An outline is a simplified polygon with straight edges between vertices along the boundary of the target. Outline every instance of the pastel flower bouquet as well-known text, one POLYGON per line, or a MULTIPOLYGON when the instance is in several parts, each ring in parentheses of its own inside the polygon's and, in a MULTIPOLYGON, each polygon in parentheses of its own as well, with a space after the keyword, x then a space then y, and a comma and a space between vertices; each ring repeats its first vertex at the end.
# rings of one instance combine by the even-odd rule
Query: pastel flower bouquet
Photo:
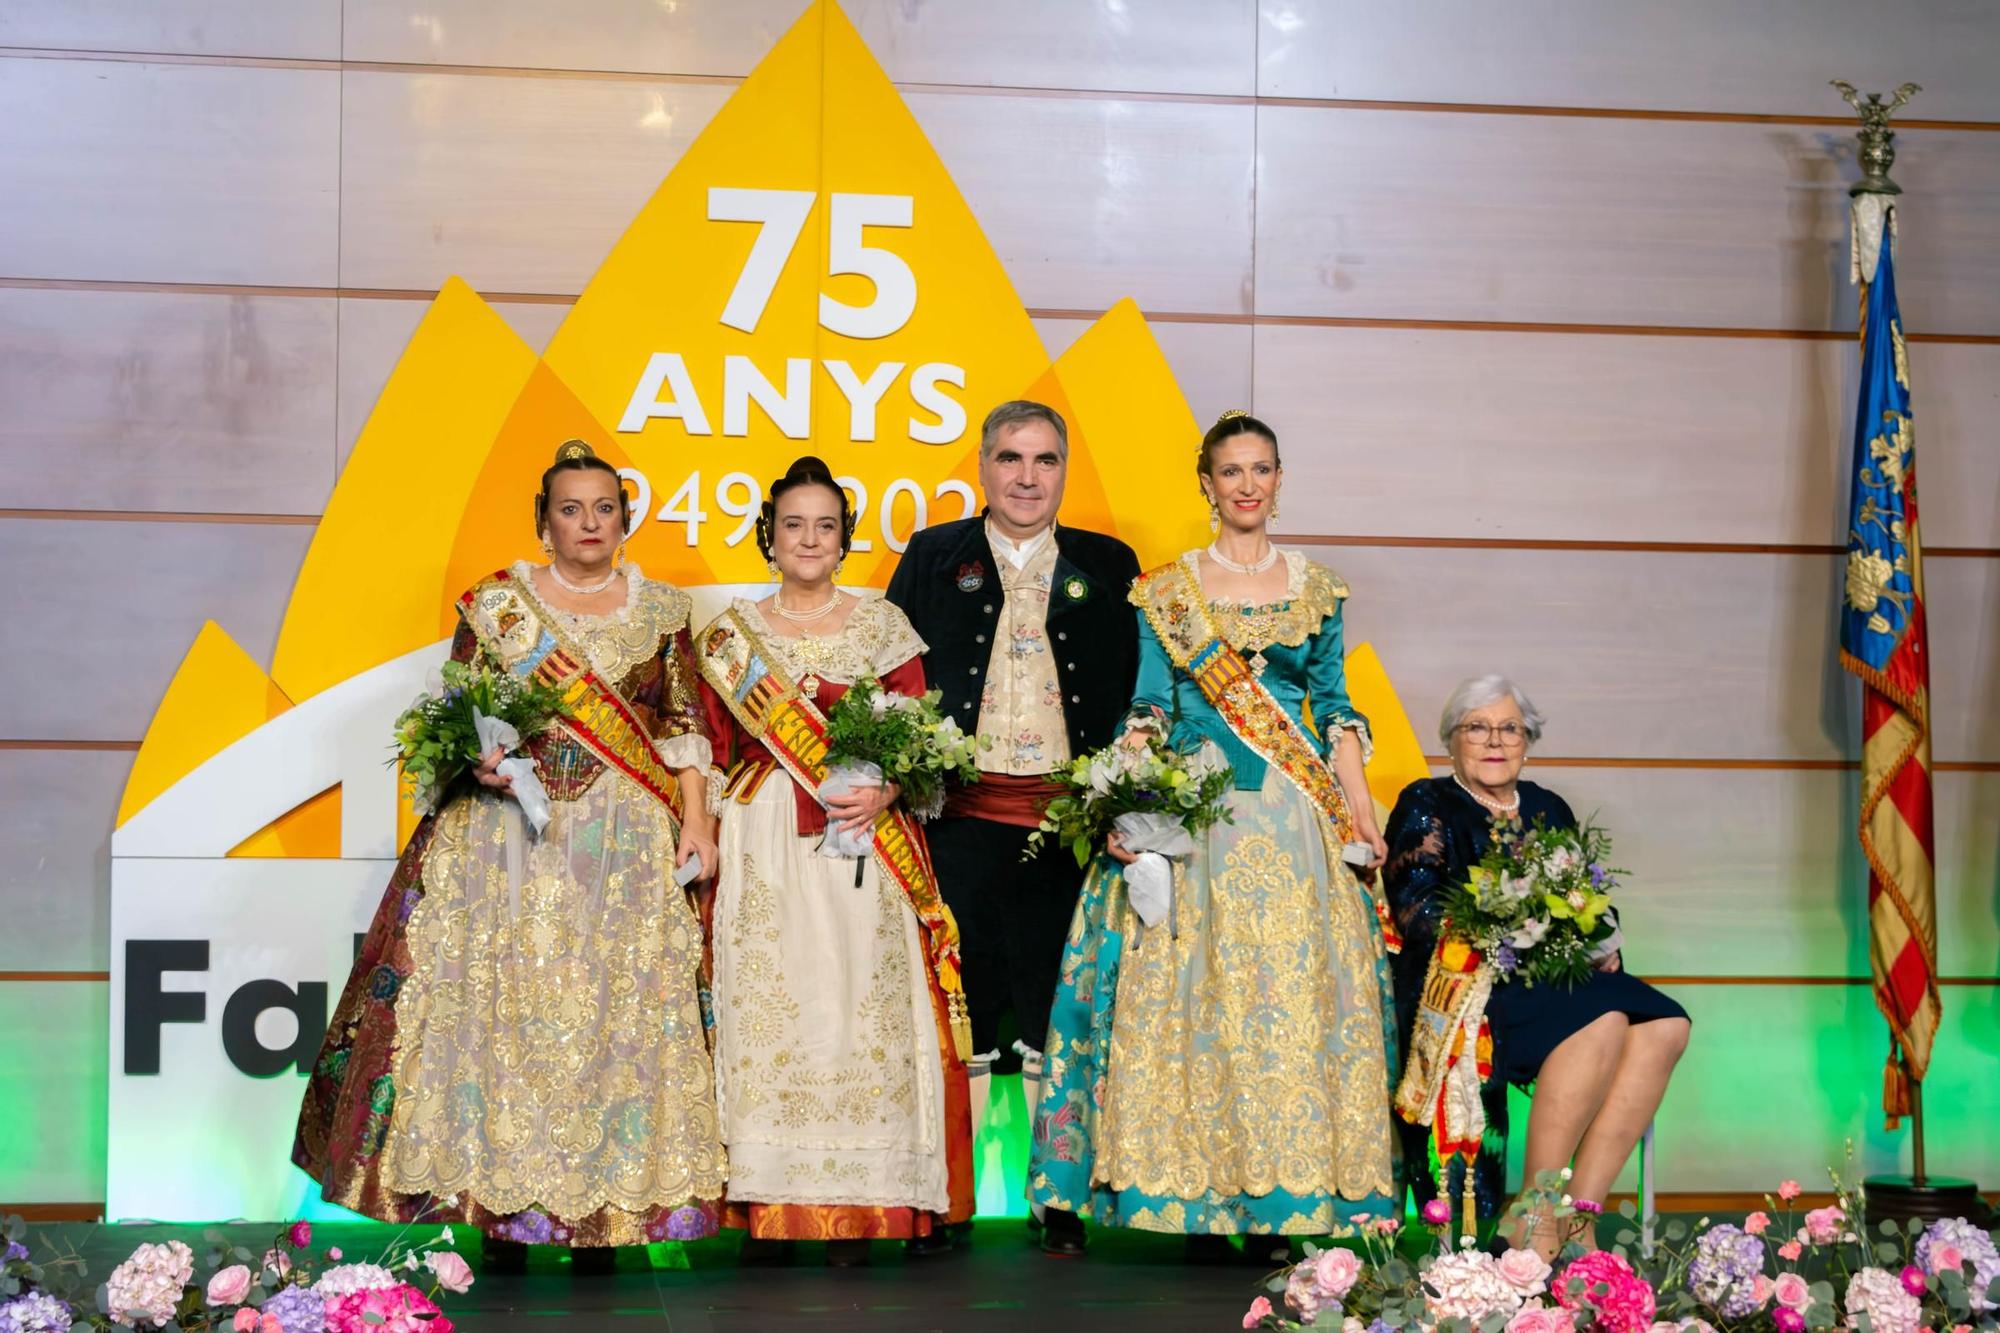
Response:
POLYGON ((1453 934, 1480 951, 1503 980, 1573 986, 1586 979, 1594 963, 1616 946, 1616 921, 1611 900, 1621 872, 1609 867, 1610 838, 1590 822, 1577 829, 1551 828, 1539 820, 1529 829, 1495 833, 1482 860, 1470 870, 1466 883, 1448 889, 1444 906, 1453 934))
MULTIPOLYGON (((1305 1260, 1274 1275, 1243 1317, 1244 1329, 1338 1328, 1344 1333, 1814 1333, 1967 1333, 2000 1331, 2000 1251, 1992 1234, 1962 1219, 1867 1225, 1865 1191, 1832 1172, 1835 1200, 1830 1206, 1802 1211, 1799 1183, 1786 1180, 1761 1209, 1736 1222, 1669 1220, 1651 1253, 1642 1252, 1630 1202, 1610 1249, 1586 1250, 1572 1243, 1552 1265, 1528 1249, 1487 1254, 1468 1236, 1452 1241, 1452 1208, 1434 1199, 1421 1214, 1432 1239, 1417 1258, 1408 1257, 1400 1218, 1359 1218, 1335 1234, 1342 1248, 1305 1247, 1305 1260)), ((1515 1208, 1563 1221, 1602 1210, 1562 1193, 1568 1170, 1544 1175, 1515 1208)))
POLYGON ((219 1230, 206 1230, 201 1280, 192 1248, 181 1240, 140 1244, 90 1296, 83 1293, 86 1265, 72 1252, 36 1262, 25 1245, 26 1223, 17 1216, 4 1222, 4 1262, 0 1262, 0 1333, 83 1333, 123 1328, 178 1333, 450 1333, 454 1326, 436 1302, 442 1292, 465 1293, 475 1280, 467 1262, 450 1248, 450 1228, 415 1248, 402 1244, 404 1232, 374 1261, 345 1263, 338 1247, 311 1254, 311 1223, 293 1222, 259 1257, 246 1247, 230 1245, 219 1230))
MULTIPOLYGON (((846 794, 858 786, 895 782, 901 787, 905 804, 919 819, 934 819, 942 810, 947 781, 975 782, 978 778, 976 742, 952 718, 942 716, 938 707, 942 692, 933 689, 918 697, 888 692, 873 675, 859 678, 827 711, 828 774, 821 787, 822 796, 846 794)), ((823 848, 829 856, 856 857, 866 854, 872 842, 872 830, 859 830, 848 836, 830 828, 823 848)))

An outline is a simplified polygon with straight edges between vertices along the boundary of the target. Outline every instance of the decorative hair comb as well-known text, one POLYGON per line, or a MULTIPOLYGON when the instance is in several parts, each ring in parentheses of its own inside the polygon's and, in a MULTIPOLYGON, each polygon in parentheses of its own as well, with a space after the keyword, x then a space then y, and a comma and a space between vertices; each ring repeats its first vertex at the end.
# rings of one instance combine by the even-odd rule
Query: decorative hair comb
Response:
POLYGON ((1217 420, 1217 424, 1239 418, 1246 417, 1250 414, 1245 409, 1230 409, 1221 413, 1217 420))
POLYGON ((570 439, 559 445, 555 455, 555 462, 559 464, 580 459, 594 458, 595 454, 591 447, 582 440, 570 439))

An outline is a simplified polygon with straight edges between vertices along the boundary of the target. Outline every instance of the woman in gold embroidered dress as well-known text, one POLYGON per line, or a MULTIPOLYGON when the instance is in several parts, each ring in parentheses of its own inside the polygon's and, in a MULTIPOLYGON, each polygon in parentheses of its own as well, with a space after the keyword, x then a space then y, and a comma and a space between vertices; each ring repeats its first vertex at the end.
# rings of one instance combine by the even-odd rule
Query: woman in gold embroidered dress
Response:
POLYGON ((822 855, 821 840, 829 825, 865 830, 900 798, 894 782, 821 802, 779 762, 745 696, 748 682, 786 680, 823 714, 862 676, 874 675, 890 693, 923 694, 922 642, 900 609, 885 600, 842 593, 832 581, 852 537, 853 513, 825 464, 807 456, 771 487, 758 526, 758 543, 781 578, 776 592, 761 601, 739 599, 697 636, 704 705, 716 744, 722 856, 711 929, 718 1099, 731 1173, 726 1224, 747 1229, 742 1258, 751 1263, 786 1262, 796 1240, 826 1240, 829 1264, 864 1262, 870 1238, 902 1238, 918 1253, 949 1247, 945 1225, 971 1215, 969 1094, 943 997, 911 896, 869 854, 855 860, 822 855))
POLYGON ((532 835, 493 754, 416 829, 396 868, 333 1018, 302 1106, 293 1160, 321 1183, 324 1199, 384 1220, 467 1221, 485 1233, 489 1264, 518 1267, 530 1242, 573 1247, 580 1266, 607 1268, 616 1246, 712 1234, 725 1175, 697 985, 702 949, 700 925, 673 872, 693 857, 712 870, 717 858, 704 796, 709 759, 689 641, 687 595, 615 563, 629 515, 616 470, 571 440, 543 476, 535 517, 550 563, 519 563, 488 578, 462 598, 452 657, 525 673, 546 660, 596 674, 585 701, 613 706, 576 708, 526 744, 554 811, 541 835, 532 835))
MULTIPOLYGON (((1046 1052, 1048 1071, 1035 1116, 1030 1192, 1049 1212, 1043 1247, 1067 1254, 1082 1248, 1076 1213, 1109 1225, 1188 1233, 1191 1258, 1226 1258, 1229 1234, 1244 1234, 1244 1256, 1265 1263, 1289 1251, 1288 1235, 1325 1233, 1355 1211, 1385 1212, 1397 1187, 1389 1097, 1395 1017, 1378 911, 1341 856, 1349 835, 1379 859, 1383 846, 1362 774, 1368 732, 1345 692, 1341 607, 1348 590, 1329 571, 1269 542, 1282 477, 1275 434, 1257 419, 1234 412, 1216 423, 1202 443, 1197 470, 1219 531, 1212 545, 1140 577, 1131 596, 1140 609, 1140 664, 1131 732, 1164 727, 1176 749, 1216 743, 1234 765, 1233 818, 1196 837, 1196 851, 1175 865, 1169 920, 1142 927, 1119 891, 1118 865, 1100 860, 1081 898, 1062 965, 1046 1052), (1177 651, 1221 638, 1242 663, 1233 721, 1208 697, 1177 651), (1350 831, 1336 828, 1328 766, 1352 802, 1350 831), (1319 734, 1303 724, 1309 706, 1319 734)), ((1131 861, 1113 836, 1110 858, 1131 861)))

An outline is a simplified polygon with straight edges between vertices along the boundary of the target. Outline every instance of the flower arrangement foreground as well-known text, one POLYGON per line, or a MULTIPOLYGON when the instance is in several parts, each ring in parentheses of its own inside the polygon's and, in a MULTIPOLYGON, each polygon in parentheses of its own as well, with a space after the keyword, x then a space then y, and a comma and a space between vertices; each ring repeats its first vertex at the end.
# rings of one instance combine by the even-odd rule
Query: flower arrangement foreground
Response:
MULTIPOLYGON (((1827 1208, 1800 1210, 1798 1182, 1785 1181, 1762 1209, 1736 1222, 1669 1222, 1650 1256, 1640 1253, 1636 1229, 1622 1226, 1609 1251, 1569 1244, 1553 1265, 1527 1249, 1490 1254, 1465 1236, 1453 1243, 1450 1205, 1436 1199, 1424 1207, 1423 1222, 1432 1235, 1428 1252, 1413 1260, 1402 1253, 1402 1219, 1358 1217, 1335 1236, 1353 1247, 1305 1248, 1305 1260, 1276 1274, 1243 1317, 1244 1329, 1338 1328, 1341 1333, 1808 1333, 1916 1333, 1920 1330, 2000 1333, 2000 1251, 1992 1234, 1962 1219, 1868 1225, 1865 1193, 1833 1173, 1837 1201, 1827 1208)), ((1579 1218, 1595 1227, 1597 1207, 1562 1194, 1567 1172, 1546 1174, 1512 1211, 1553 1218, 1560 1228, 1579 1218)))
POLYGON ((179 1240, 139 1245, 91 1295, 79 1294, 87 1272, 73 1252, 36 1262, 24 1242, 26 1227, 21 1217, 9 1217, 4 1224, 4 1259, 0 1259, 0 1333, 75 1333, 123 1328, 181 1333, 450 1333, 454 1326, 435 1301, 441 1293, 464 1293, 475 1279, 466 1261, 450 1249, 451 1229, 414 1248, 404 1246, 400 1235, 376 1261, 343 1263, 338 1247, 311 1254, 311 1224, 300 1220, 279 1234, 260 1258, 244 1247, 230 1247, 218 1230, 205 1231, 204 1277, 197 1279, 193 1249, 179 1240))

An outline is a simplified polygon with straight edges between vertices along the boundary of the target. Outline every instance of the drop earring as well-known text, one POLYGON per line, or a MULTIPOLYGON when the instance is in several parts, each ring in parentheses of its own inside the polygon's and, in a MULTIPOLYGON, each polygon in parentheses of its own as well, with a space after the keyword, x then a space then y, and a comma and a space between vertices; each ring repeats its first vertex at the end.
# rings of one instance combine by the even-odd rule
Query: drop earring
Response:
POLYGON ((1219 531, 1220 523, 1219 506, 1214 499, 1210 498, 1208 502, 1209 516, 1209 525, 1212 532, 1219 531))
POLYGON ((781 572, 776 562, 774 557, 772 558, 767 558, 767 568, 773 579, 779 579, 781 576, 781 572))
POLYGON ((554 554, 553 544, 547 535, 543 535, 540 540, 541 547, 546 557, 552 559, 554 554))
POLYGON ((1274 494, 1272 499, 1269 522, 1276 522, 1279 517, 1279 504, 1277 495, 1274 494))

